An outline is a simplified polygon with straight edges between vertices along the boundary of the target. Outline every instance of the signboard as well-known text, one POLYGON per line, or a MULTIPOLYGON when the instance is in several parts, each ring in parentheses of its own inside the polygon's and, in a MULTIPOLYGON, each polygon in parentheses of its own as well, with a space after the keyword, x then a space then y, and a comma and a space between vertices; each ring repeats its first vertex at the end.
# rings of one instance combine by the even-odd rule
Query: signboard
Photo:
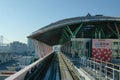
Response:
POLYGON ((112 60, 112 41, 109 39, 92 39, 92 58, 100 60, 105 61, 111 62, 112 60))

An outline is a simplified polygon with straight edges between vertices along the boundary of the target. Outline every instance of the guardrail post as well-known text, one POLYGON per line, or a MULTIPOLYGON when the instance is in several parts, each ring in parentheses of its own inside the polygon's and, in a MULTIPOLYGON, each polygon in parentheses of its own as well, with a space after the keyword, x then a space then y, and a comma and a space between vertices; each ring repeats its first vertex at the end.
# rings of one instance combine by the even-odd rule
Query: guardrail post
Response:
POLYGON ((86 58, 86 67, 88 67, 88 60, 86 58))
POLYGON ((95 68, 95 64, 96 64, 94 59, 94 64, 93 68, 94 66, 93 70, 97 70, 95 68))
POLYGON ((119 80, 120 80, 120 65, 119 67, 119 80))
POLYGON ((99 80, 101 80, 101 77, 102 73, 101 75, 102 69, 102 60, 100 60, 100 69, 99 76, 99 80))
POLYGON ((115 66, 113 64, 113 80, 115 80, 115 69, 114 71, 115 66))
POLYGON ((107 62, 105 62, 105 76, 107 80, 107 62))
POLYGON ((92 69, 91 62, 90 58, 89 61, 91 70, 92 69))
POLYGON ((85 67, 87 67, 87 57, 85 60, 85 67))
POLYGON ((113 68, 113 80, 115 80, 115 72, 113 68))

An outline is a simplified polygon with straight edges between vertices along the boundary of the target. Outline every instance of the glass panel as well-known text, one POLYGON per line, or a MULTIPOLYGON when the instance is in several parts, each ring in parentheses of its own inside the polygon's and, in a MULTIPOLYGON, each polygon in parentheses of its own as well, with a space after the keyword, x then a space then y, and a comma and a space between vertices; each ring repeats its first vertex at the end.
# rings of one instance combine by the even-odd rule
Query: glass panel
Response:
POLYGON ((113 49, 118 49, 118 42, 113 42, 113 47, 112 45, 113 49))

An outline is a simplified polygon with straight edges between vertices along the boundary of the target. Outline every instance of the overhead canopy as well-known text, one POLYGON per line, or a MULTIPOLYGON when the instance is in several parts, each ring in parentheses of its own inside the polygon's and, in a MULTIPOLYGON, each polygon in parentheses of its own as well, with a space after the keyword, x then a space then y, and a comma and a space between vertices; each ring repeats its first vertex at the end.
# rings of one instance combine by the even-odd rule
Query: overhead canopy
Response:
MULTIPOLYGON (((41 41, 48 44, 49 45, 53 46, 54 45, 59 44, 61 37, 63 33, 63 30, 67 27, 68 27, 72 30, 70 31, 73 31, 82 24, 83 24, 78 33, 76 36, 77 37, 81 37, 90 38, 95 36, 91 35, 95 33, 92 31, 96 31, 96 26, 99 31, 99 27, 104 28, 103 31, 103 33, 108 34, 112 33, 111 32, 111 30, 112 28, 114 32, 114 28, 111 27, 113 27, 117 26, 115 25, 120 26, 120 18, 115 17, 111 17, 99 15, 94 16, 88 15, 84 17, 78 17, 72 18, 61 20, 46 26, 32 33, 29 37, 29 38, 36 39, 36 40, 41 41), (84 36, 81 35, 85 34, 84 35, 84 36)), ((115 33, 111 34, 111 36, 109 37, 116 38, 116 35, 113 35, 117 32, 115 30, 115 33)), ((69 31, 68 34, 70 37, 69 31)), ((120 30, 119 28, 118 30, 120 30)))

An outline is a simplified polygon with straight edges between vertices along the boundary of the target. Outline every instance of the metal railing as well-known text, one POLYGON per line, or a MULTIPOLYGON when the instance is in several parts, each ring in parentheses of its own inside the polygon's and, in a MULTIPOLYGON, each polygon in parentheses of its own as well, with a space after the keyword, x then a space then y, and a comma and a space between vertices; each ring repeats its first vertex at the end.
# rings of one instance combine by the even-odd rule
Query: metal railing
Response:
POLYGON ((91 74, 91 77, 92 75, 95 79, 100 80, 120 80, 120 65, 112 64, 114 63, 106 62, 101 60, 90 58, 82 58, 81 56, 80 60, 80 64, 81 63, 83 67, 82 68, 90 74, 91 74))

